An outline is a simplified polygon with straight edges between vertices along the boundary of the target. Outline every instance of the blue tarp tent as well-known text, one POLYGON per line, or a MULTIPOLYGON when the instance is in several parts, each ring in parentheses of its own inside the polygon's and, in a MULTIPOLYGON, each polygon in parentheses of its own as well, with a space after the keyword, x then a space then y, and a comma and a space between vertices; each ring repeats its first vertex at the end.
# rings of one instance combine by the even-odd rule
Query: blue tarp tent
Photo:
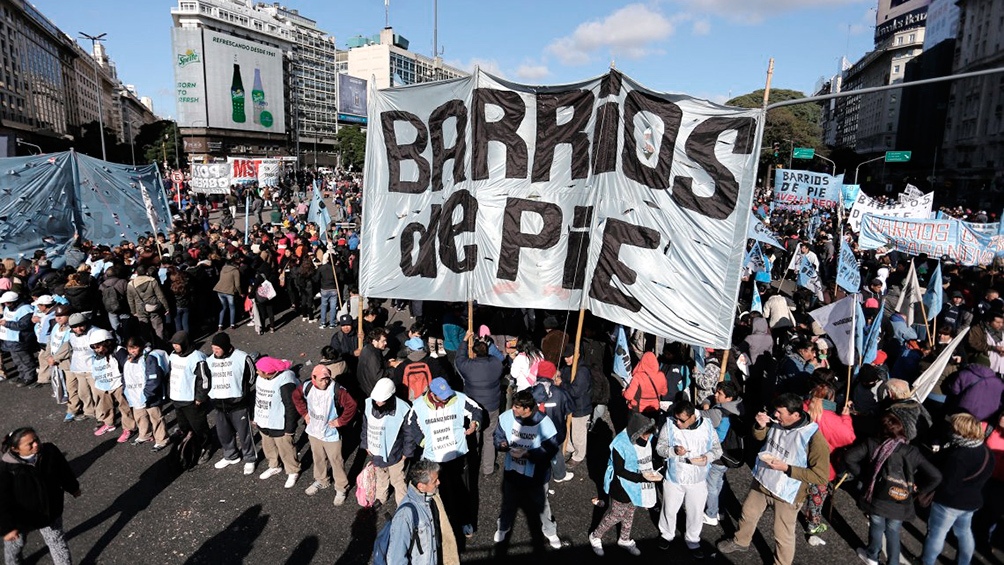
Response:
POLYGON ((96 243, 114 245, 124 239, 133 240, 144 232, 159 231, 164 232, 170 228, 170 208, 156 165, 134 166, 106 162, 71 151, 69 152, 0 159, 0 257, 30 256, 34 250, 44 248, 57 255, 70 244, 75 232, 96 243))

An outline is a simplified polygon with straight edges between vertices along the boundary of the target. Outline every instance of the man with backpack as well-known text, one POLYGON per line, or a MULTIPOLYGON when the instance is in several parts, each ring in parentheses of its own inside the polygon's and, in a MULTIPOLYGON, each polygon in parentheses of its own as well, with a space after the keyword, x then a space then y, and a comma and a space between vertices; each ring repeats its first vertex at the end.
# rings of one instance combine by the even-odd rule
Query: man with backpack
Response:
POLYGON ((327 366, 318 363, 312 370, 310 380, 293 390, 292 401, 297 412, 303 417, 312 455, 314 481, 304 492, 310 497, 329 486, 328 469, 331 469, 336 491, 333 503, 336 507, 345 503, 349 482, 344 467, 341 436, 338 429, 351 423, 356 414, 357 404, 348 392, 336 382, 327 366))
POLYGON ((394 382, 399 384, 398 394, 403 398, 411 402, 425 394, 432 380, 437 377, 446 377, 447 373, 441 362, 436 358, 431 358, 425 348, 425 341, 420 337, 412 337, 403 343, 407 352, 405 358, 394 370, 394 382))
POLYGON ((128 282, 123 275, 124 266, 114 264, 106 270, 99 288, 102 303, 107 314, 111 329, 123 343, 130 336, 128 335, 131 316, 129 303, 127 297, 128 282))
POLYGON ((223 458, 213 466, 218 470, 244 461, 243 473, 248 476, 254 472, 257 459, 253 433, 250 426, 249 411, 254 395, 254 384, 257 373, 251 358, 248 354, 232 346, 230 336, 224 332, 219 332, 213 337, 211 346, 213 354, 206 359, 211 381, 209 396, 216 411, 216 432, 223 450, 223 458))
POLYGON ((743 438, 744 430, 741 420, 745 410, 736 385, 731 381, 722 381, 716 386, 713 403, 709 408, 700 411, 701 416, 707 419, 715 429, 722 448, 722 456, 710 464, 707 480, 707 501, 705 506, 704 525, 717 526, 719 522, 719 497, 724 484, 726 469, 740 467, 743 463, 743 438))
POLYGON ((407 493, 391 521, 387 523, 377 536, 374 553, 373 565, 404 565, 438 565, 441 548, 441 532, 437 527, 439 511, 434 498, 439 486, 439 464, 423 459, 412 464, 409 470, 407 479, 408 485, 407 493))

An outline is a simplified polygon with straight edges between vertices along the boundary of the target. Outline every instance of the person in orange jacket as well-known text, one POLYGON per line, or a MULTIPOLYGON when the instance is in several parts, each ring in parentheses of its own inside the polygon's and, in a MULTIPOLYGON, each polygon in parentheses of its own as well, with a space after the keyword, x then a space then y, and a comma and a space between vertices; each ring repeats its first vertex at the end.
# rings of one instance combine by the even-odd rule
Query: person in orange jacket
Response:
POLYGON ((631 381, 623 393, 629 409, 637 413, 657 412, 660 408, 660 401, 668 399, 668 385, 666 377, 659 369, 658 360, 653 352, 645 352, 632 372, 632 377, 631 381))

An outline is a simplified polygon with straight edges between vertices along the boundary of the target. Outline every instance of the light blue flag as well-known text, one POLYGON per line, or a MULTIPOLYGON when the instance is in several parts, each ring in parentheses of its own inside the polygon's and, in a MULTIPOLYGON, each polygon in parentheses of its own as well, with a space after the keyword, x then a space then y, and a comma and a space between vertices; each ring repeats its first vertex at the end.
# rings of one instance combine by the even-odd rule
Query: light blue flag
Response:
POLYGON ((756 282, 753 285, 753 292, 750 310, 752 312, 757 312, 761 314, 763 313, 762 299, 758 290, 756 282))
POLYGON ((318 178, 313 184, 312 199, 309 207, 307 221, 318 225, 320 233, 319 236, 322 242, 327 242, 327 232, 331 222, 331 218, 321 195, 321 183, 318 178))
POLYGON ((927 320, 931 321, 939 314, 943 306, 942 272, 940 260, 936 268, 930 277, 927 284, 926 291, 922 299, 926 310, 927 320))
POLYGON ((616 329, 616 345, 615 354, 613 358, 613 373, 627 383, 631 382, 632 372, 631 359, 625 330, 623 326, 618 325, 616 329))
POLYGON ((747 277, 763 271, 767 266, 763 262, 765 258, 757 241, 746 254, 743 264, 743 276, 747 277))
POLYGON ((815 213, 811 216, 807 225, 806 232, 807 239, 811 241, 815 239, 816 233, 821 225, 822 221, 819 214, 815 213))
POLYGON ((868 330, 863 348, 862 359, 862 363, 870 363, 874 361, 877 353, 883 317, 884 318, 885 300, 881 298, 879 311, 868 330))
POLYGON ((845 209, 849 210, 853 207, 854 203, 857 199, 860 192, 860 185, 852 184, 850 185, 844 184, 841 191, 842 193, 843 205, 845 209))
POLYGON ((754 280, 761 283, 770 284, 772 280, 771 276, 772 264, 769 257, 760 248, 761 257, 761 261, 764 266, 763 270, 755 273, 754 280))
POLYGON ((837 280, 837 284, 842 288, 849 293, 856 293, 860 292, 861 282, 861 276, 858 262, 850 246, 845 240, 841 240, 840 252, 838 264, 837 280))
POLYGON ((782 244, 778 239, 777 235, 769 228, 751 211, 747 235, 748 239, 752 239, 779 248, 783 248, 782 244))
POLYGON ((798 285, 810 290, 820 299, 822 299, 822 284, 816 269, 806 256, 803 256, 799 267, 798 278, 798 285))

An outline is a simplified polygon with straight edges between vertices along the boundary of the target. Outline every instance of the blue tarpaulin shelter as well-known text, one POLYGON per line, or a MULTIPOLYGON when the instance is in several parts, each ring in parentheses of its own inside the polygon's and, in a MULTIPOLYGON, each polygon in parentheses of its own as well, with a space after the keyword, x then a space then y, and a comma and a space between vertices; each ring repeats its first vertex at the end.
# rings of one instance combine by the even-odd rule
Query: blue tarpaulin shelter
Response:
POLYGON ((170 207, 156 165, 135 166, 106 162, 71 151, 59 153, 0 159, 0 257, 30 256, 35 249, 47 249, 52 254, 61 253, 72 241, 75 233, 96 243, 115 245, 124 239, 131 240, 147 232, 166 232, 170 227, 170 207))

